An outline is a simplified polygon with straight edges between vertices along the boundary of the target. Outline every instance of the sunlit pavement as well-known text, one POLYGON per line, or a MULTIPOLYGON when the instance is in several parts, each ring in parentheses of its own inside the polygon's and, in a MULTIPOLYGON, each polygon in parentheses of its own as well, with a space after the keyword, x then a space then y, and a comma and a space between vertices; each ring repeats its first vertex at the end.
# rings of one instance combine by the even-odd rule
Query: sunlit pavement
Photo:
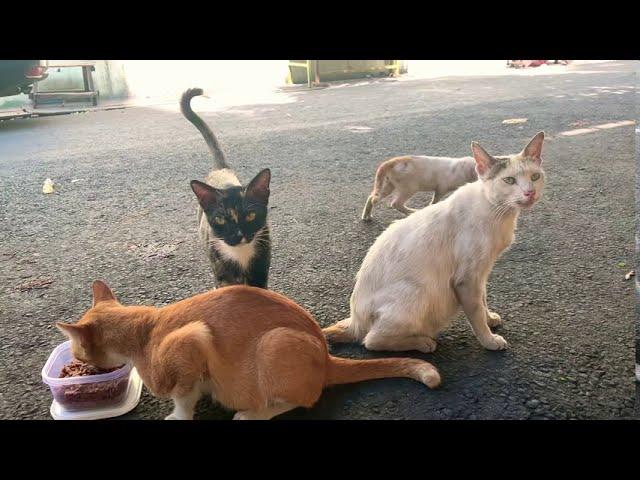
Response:
MULTIPOLYGON (((389 419, 510 418, 625 418, 634 415, 634 282, 624 278, 634 264, 634 157, 635 83, 630 61, 576 66, 572 72, 549 75, 509 75, 423 79, 370 79, 337 83, 326 89, 281 91, 257 104, 231 105, 216 97, 193 102, 217 133, 242 181, 247 181, 262 167, 273 169, 270 218, 273 234, 272 289, 283 292, 311 311, 323 326, 346 317, 353 279, 370 244, 400 214, 385 207, 375 211, 372 224, 362 224, 358 217, 372 184, 377 163, 390 156, 404 154, 467 155, 473 139, 495 154, 517 151, 539 129, 548 133, 544 152, 548 183, 543 201, 520 219, 515 244, 498 262, 489 282, 489 305, 506 320, 500 331, 511 347, 502 353, 484 351, 461 316, 441 338, 435 354, 405 353, 432 362, 441 371, 443 387, 432 391, 411 380, 393 379, 329 388, 314 409, 292 411, 281 418, 389 419)), ((211 288, 212 276, 196 236, 195 203, 188 181, 205 176, 212 162, 198 132, 178 113, 174 103, 170 109, 161 105, 0 122, 0 197, 4 236, 0 248, 0 318, 1 418, 49 418, 50 395, 39 374, 51 350, 64 339, 53 325, 60 320, 76 320, 90 304, 90 283, 95 277, 107 280, 123 303, 163 305, 211 288), (23 291, 15 287, 37 279, 52 279, 47 288, 23 291), (57 183, 57 194, 44 196, 40 191, 46 177, 57 183)), ((145 390, 140 405, 125 418, 162 418, 171 411, 170 402, 153 399, 145 390)), ((203 400, 197 418, 229 419, 232 415, 203 400)), ((334 346, 333 354, 361 358, 380 357, 357 346, 334 346)), ((425 206, 429 196, 420 194, 410 205, 425 206)))

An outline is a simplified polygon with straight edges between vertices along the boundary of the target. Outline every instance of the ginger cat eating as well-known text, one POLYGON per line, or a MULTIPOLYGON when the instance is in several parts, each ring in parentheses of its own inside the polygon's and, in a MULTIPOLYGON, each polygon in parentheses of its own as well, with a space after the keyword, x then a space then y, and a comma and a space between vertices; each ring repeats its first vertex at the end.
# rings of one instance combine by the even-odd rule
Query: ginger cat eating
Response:
POLYGON ((326 341, 321 330, 309 312, 281 294, 259 288, 241 285, 220 288, 159 308, 147 306, 122 306, 105 283, 97 280, 93 282, 93 305, 76 324, 56 323, 57 327, 70 338, 75 358, 100 368, 110 368, 131 360, 149 391, 157 397, 174 399, 175 409, 166 419, 193 419, 196 404, 203 394, 209 394, 224 407, 237 411, 233 419, 268 419, 298 407, 313 407, 326 386, 390 377, 405 377, 417 380, 432 388, 440 384, 440 376, 434 365, 417 359, 393 358, 370 360, 342 359, 329 355, 326 341))

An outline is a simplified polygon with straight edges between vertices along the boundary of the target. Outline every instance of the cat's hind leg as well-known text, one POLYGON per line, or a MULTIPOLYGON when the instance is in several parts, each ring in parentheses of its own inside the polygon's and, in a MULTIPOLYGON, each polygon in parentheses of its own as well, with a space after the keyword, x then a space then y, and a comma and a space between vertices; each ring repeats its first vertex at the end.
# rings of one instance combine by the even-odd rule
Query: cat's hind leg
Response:
POLYGON ((396 199, 392 202, 391 203, 391 207, 406 215, 410 215, 418 211, 416 208, 410 208, 405 205, 405 203, 410 199, 406 198, 399 198, 401 199, 396 199))
POLYGON ((308 333, 280 326, 269 331, 262 336, 257 347, 255 358, 255 364, 257 368, 258 388, 256 396, 262 399, 259 403, 250 404, 237 414, 237 419, 268 419, 297 407, 311 407, 317 402, 325 385, 327 362, 327 350, 325 341, 308 333))
POLYGON ((365 337, 363 344, 368 350, 377 351, 405 351, 416 350, 425 353, 430 353, 435 351, 438 343, 430 337, 418 335, 412 336, 385 335, 371 330, 365 337))
POLYGON ((405 205, 407 201, 411 198, 412 194, 409 195, 403 192, 399 192, 394 198, 391 203, 391 207, 397 210, 406 215, 409 215, 417 211, 417 209, 410 208, 405 205))
POLYGON ((395 302, 385 304, 377 309, 376 318, 371 328, 365 336, 362 343, 367 349, 377 351, 404 351, 415 350, 427 353, 435 351, 437 344, 424 323, 424 305, 412 299, 423 293, 401 284, 404 295, 395 302))

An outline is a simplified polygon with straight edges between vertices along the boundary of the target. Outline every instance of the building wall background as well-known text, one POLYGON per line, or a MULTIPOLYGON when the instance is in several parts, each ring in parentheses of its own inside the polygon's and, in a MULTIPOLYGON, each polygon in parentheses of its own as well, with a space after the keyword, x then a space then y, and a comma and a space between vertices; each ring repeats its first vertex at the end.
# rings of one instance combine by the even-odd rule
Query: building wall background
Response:
MULTIPOLYGON (((96 62, 93 76, 95 85, 100 93, 99 102, 123 99, 140 99, 144 100, 165 99, 173 102, 187 87, 202 87, 216 101, 226 104, 236 103, 240 104, 261 103, 262 99, 270 98, 275 90, 284 85, 289 74, 288 60, 101 60, 96 62)), ((492 75, 543 74, 545 69, 534 69, 530 72, 521 72, 506 68, 506 60, 458 60, 454 61, 434 60, 402 60, 403 71, 408 73, 408 78, 427 78, 475 75, 492 75)), ((38 85, 41 90, 82 88, 82 77, 80 68, 56 68, 77 61, 49 60, 49 77, 38 85)), ((17 108, 30 106, 30 101, 26 95, 0 98, 0 108, 17 108)), ((364 61, 348 61, 355 66, 364 61)), ((328 69, 331 61, 325 61, 328 69)))

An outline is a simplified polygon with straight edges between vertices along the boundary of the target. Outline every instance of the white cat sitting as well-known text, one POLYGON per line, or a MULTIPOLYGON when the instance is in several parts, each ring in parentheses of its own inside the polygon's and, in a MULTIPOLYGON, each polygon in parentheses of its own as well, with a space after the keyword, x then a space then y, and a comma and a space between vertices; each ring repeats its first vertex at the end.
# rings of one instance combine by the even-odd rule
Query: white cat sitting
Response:
POLYGON ((508 346, 506 340, 489 329, 502 323, 500 316, 488 309, 486 298, 486 283, 496 259, 513 241, 518 216, 521 210, 531 208, 541 197, 545 178, 541 156, 544 134, 540 131, 522 151, 515 155, 491 157, 478 143, 471 143, 479 180, 459 187, 449 198, 394 223, 381 234, 369 250, 357 275, 350 303, 351 317, 323 330, 327 339, 334 342, 361 342, 370 350, 433 352, 436 347, 436 336, 449 325, 462 306, 475 335, 484 348, 500 351, 508 346))

